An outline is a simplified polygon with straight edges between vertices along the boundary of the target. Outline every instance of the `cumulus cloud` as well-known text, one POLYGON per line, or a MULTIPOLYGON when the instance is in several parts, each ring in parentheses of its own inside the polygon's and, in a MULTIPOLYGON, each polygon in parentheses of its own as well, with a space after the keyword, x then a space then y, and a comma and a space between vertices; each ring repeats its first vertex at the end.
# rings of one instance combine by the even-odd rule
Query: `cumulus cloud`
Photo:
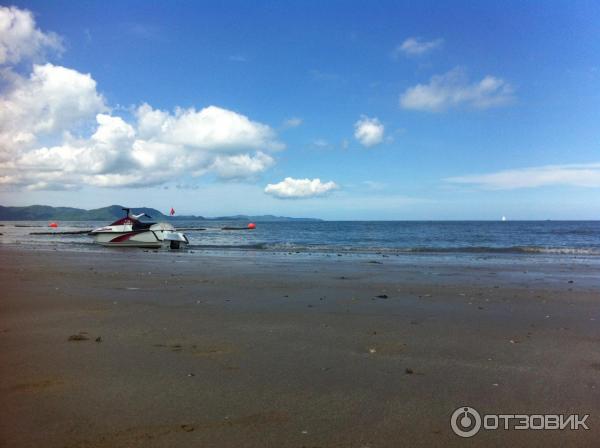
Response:
POLYGON ((366 116, 362 116, 354 125, 355 129, 354 136, 363 146, 370 147, 378 144, 382 142, 384 137, 384 125, 376 118, 370 118, 366 116))
POLYGON ((577 187, 600 188, 600 163, 584 164, 551 165, 518 169, 506 170, 491 173, 471 175, 447 178, 447 182, 458 184, 469 184, 480 188, 494 190, 503 190, 552 186, 566 186, 577 187))
POLYGON ((276 184, 268 184, 265 189, 265 193, 269 194, 281 199, 295 199, 316 197, 325 195, 338 188, 338 185, 332 181, 322 183, 320 179, 295 179, 287 176, 284 180, 276 184))
POLYGON ((176 109, 174 114, 154 109, 150 105, 144 104, 138 108, 136 113, 142 137, 156 139, 167 143, 203 149, 207 151, 231 151, 235 152, 241 149, 263 149, 278 150, 283 149, 283 145, 276 141, 274 131, 268 126, 251 120, 245 116, 229 110, 214 106, 210 106, 198 111, 194 109, 176 109))
POLYGON ((442 75, 433 76, 428 84, 419 84, 406 90, 400 97, 400 105, 406 109, 438 112, 452 107, 463 106, 484 109, 506 105, 513 101, 514 97, 512 86, 503 80, 492 76, 486 76, 478 82, 469 83, 464 71, 460 69, 454 69, 442 75))
MULTIPOLYGON (((252 179, 275 163, 270 153, 285 148, 269 125, 254 121, 240 113, 215 106, 210 106, 197 110, 193 108, 165 111, 143 104, 135 109, 133 120, 128 120, 112 113, 91 75, 68 68, 47 63, 34 65, 29 76, 21 76, 9 65, 5 72, 6 89, 0 95, 0 186, 33 189, 53 189, 78 188, 84 185, 108 187, 156 185, 178 179, 183 176, 200 176, 210 172, 224 179, 252 179)), ((0 29, 10 35, 0 34, 0 41, 5 61, 11 65, 34 54, 30 48, 40 48, 49 38, 36 28, 31 13, 13 8, 0 8, 0 29), (19 22, 21 26, 6 24, 8 10, 19 22), (22 36, 32 41, 29 47, 19 40, 22 36)))
POLYGON ((274 164, 274 158, 263 151, 278 149, 282 147, 268 126, 250 121, 247 117, 232 111, 210 106, 199 111, 191 110, 179 110, 172 113, 156 110, 145 104, 139 107, 136 114, 138 123, 127 123, 123 118, 106 114, 97 114, 95 132, 88 138, 72 139, 59 145, 36 147, 14 151, 9 159, 0 162, 0 173, 8 176, 3 183, 30 188, 60 188, 65 183, 76 187, 84 184, 102 187, 142 186, 155 185, 174 180, 186 175, 200 176, 211 172, 224 179, 252 179, 274 164))
POLYGON ((16 64, 25 59, 37 60, 38 58, 42 58, 47 51, 52 51, 61 52, 63 48, 60 37, 54 33, 44 33, 37 28, 36 29, 34 17, 30 11, 19 9, 15 7, 8 7, 0 6, 0 64, 16 64))
POLYGON ((394 57, 398 57, 401 53, 408 56, 420 56, 439 48, 443 45, 443 39, 435 39, 430 41, 426 41, 418 37, 408 37, 401 45, 397 46, 393 53, 394 57))
POLYGON ((222 178, 225 179, 241 179, 250 178, 264 171, 273 165, 275 161, 271 156, 262 152, 258 152, 253 156, 246 154, 231 156, 218 156, 210 167, 222 178))
POLYGON ((0 96, 0 143, 3 151, 15 149, 22 144, 33 143, 39 135, 61 132, 73 127, 84 120, 92 118, 98 113, 107 110, 103 97, 96 91, 96 83, 89 74, 83 74, 67 68, 48 64, 34 66, 29 78, 14 77, 13 82, 7 93, 0 96))

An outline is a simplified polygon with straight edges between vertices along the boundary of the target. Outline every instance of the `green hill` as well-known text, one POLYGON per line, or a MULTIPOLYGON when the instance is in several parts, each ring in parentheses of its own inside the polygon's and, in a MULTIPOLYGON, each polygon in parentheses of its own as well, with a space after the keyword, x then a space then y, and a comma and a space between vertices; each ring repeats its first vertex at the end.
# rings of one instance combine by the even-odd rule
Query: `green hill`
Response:
MULTIPOLYGON (((55 207, 39 205, 23 207, 10 207, 0 206, 0 220, 8 221, 13 220, 27 221, 44 220, 79 221, 106 221, 115 220, 125 215, 121 205, 113 205, 106 207, 96 209, 88 210, 66 207, 55 207)), ((167 217, 157 210, 152 208, 142 207, 132 209, 132 213, 145 213, 156 219, 166 219, 167 217)))
MULTIPOLYGON (((40 205, 32 205, 34 206, 16 207, 12 207, 0 206, 0 221, 113 221, 124 216, 123 206, 119 205, 113 205, 101 208, 88 210, 68 207, 55 207, 40 205)), ((178 216, 170 217, 153 208, 143 207, 131 208, 131 212, 135 214, 144 213, 152 217, 152 220, 210 220, 233 221, 318 221, 321 220, 310 218, 293 218, 269 215, 252 216, 244 215, 224 216, 213 218, 207 218, 200 216, 178 216)))

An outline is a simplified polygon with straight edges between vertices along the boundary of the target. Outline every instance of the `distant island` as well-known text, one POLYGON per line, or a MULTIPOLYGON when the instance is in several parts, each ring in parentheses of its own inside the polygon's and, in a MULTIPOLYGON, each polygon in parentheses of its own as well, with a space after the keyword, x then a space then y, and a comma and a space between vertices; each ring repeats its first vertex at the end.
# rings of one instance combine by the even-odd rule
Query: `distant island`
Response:
MULTIPOLYGON (((49 220, 72 221, 113 221, 124 216, 123 205, 113 205, 101 208, 88 210, 68 207, 55 207, 40 205, 22 207, 12 207, 0 206, 0 221, 44 221, 49 220)), ((153 208, 143 207, 130 207, 133 214, 144 213, 151 216, 153 220, 189 220, 234 221, 256 221, 260 222, 271 221, 322 221, 315 218, 296 218, 268 215, 261 215, 257 216, 243 215, 208 217, 188 215, 184 216, 168 216, 153 208)))

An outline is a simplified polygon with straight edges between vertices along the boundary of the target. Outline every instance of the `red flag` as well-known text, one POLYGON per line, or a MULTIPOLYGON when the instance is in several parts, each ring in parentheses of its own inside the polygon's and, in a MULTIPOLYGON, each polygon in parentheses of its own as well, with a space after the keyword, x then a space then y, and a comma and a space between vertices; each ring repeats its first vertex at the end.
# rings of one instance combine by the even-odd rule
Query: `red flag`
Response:
POLYGON ((170 212, 170 216, 172 216, 176 213, 175 212, 174 208, 171 208, 170 212))

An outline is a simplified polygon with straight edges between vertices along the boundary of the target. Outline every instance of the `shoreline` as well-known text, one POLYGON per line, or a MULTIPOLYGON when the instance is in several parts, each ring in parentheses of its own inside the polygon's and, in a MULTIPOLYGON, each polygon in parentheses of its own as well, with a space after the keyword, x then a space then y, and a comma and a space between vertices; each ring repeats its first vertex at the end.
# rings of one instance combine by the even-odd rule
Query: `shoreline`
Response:
POLYGON ((589 413, 589 431, 487 431, 477 434, 473 443, 524 446, 594 445, 600 430, 599 280, 596 267, 569 263, 499 263, 490 258, 485 265, 427 258, 414 259, 341 257, 190 254, 167 252, 18 250, 0 245, 2 292, 0 330, 2 395, 9 411, 0 424, 0 440, 7 446, 91 447, 140 446, 301 447, 393 447, 408 439, 421 446, 464 446, 467 441, 452 434, 448 418, 456 408, 465 404, 487 413, 589 413), (83 341, 68 341, 73 335, 82 335, 83 341))
POLYGON ((464 265, 490 262, 492 264, 512 263, 530 265, 541 263, 568 264, 578 264, 600 265, 600 257, 594 253, 582 252, 574 252, 568 248, 563 251, 552 248, 530 248, 533 250, 511 250, 514 248, 492 248, 488 251, 477 248, 460 247, 453 249, 436 250, 432 249, 422 250, 418 248, 413 250, 393 248, 354 249, 350 250, 343 247, 272 247, 265 243, 242 245, 202 245, 192 244, 173 251, 166 247, 158 249, 128 247, 124 248, 112 247, 104 247, 93 242, 80 243, 74 242, 23 242, 0 242, 0 250, 10 251, 68 253, 117 255, 123 252, 142 256, 142 254, 159 254, 169 256, 189 256, 235 258, 244 258, 250 255, 284 259, 290 256, 298 259, 314 257, 325 260, 341 256, 346 260, 377 260, 393 262, 405 260, 414 261, 422 260, 447 264, 451 261, 457 261, 464 265))

